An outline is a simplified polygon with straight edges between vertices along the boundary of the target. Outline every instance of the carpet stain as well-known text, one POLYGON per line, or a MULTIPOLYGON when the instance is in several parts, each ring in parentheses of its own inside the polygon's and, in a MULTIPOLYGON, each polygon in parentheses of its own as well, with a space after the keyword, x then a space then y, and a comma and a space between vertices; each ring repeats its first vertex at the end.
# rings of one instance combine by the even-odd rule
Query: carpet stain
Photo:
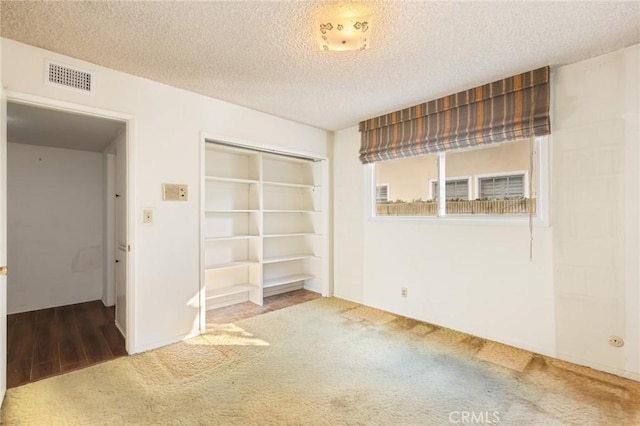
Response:
POLYGON ((151 356, 167 371, 172 378, 187 378, 201 374, 211 369, 211 366, 220 364, 226 360, 228 356, 223 352, 212 345, 206 344, 203 345, 190 343, 191 346, 187 352, 181 345, 174 344, 151 352, 151 356))
POLYGON ((473 357, 483 348, 487 341, 473 336, 468 336, 449 347, 457 352, 459 354, 468 357, 473 357))
POLYGON ((438 328, 434 326, 429 324, 423 323, 418 323, 410 330, 412 333, 421 336, 423 336, 436 330, 438 328))
POLYGON ((457 331, 445 328, 440 328, 433 332, 426 335, 425 337, 428 341, 446 346, 456 344, 464 340, 468 335, 457 331))
POLYGON ((419 326, 425 326, 426 324, 416 320, 404 317, 397 317, 390 322, 389 323, 389 328, 394 329, 408 330, 412 330, 419 326))
POLYGON ((396 319, 396 316, 387 312, 372 308, 364 306, 359 307, 342 313, 343 317, 356 321, 361 321, 368 322, 373 324, 380 325, 385 324, 396 319))
POLYGON ((533 359, 533 354, 529 352, 509 346, 493 342, 486 342, 476 355, 478 359, 493 363, 497 365, 517 371, 522 372, 528 364, 533 359))
POLYGON ((568 418, 574 414, 559 414, 563 406, 547 401, 551 398, 566 399, 569 395, 575 403, 567 406, 576 408, 584 413, 587 409, 583 405, 597 409, 598 415, 595 419, 601 419, 599 423, 595 421, 584 424, 607 424, 636 425, 640 424, 640 383, 625 379, 588 368, 560 361, 561 368, 557 364, 557 360, 537 355, 532 360, 526 370, 522 380, 533 385, 544 392, 540 404, 550 411, 554 411, 556 417, 560 417, 569 422, 568 418))
POLYGON ((355 389, 350 392, 331 399, 330 402, 333 407, 337 409, 344 410, 350 410, 354 405, 358 405, 364 402, 369 399, 366 395, 362 393, 358 390, 355 389))
POLYGON ((456 413, 466 412, 507 425, 640 425, 640 387, 639 383, 446 329, 332 298, 316 300, 211 329, 207 334, 173 345, 109 362, 8 390, 1 414, 2 424, 14 425, 123 425, 429 425, 452 424, 456 413))

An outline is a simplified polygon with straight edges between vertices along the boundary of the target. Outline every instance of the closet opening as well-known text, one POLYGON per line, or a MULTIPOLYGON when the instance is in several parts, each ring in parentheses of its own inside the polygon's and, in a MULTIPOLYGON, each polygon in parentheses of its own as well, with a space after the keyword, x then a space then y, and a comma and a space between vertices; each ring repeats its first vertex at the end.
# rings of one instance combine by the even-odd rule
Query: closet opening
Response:
POLYGON ((328 224, 327 159, 309 157, 293 152, 266 150, 259 147, 237 146, 205 139, 203 148, 202 207, 201 227, 202 241, 202 292, 207 321, 229 317, 232 311, 219 309, 245 303, 240 311, 260 312, 284 305, 298 303, 322 295, 329 296, 328 249, 328 224), (269 304, 270 298, 278 297, 277 303, 269 304), (291 297, 283 296, 296 293, 291 297))
POLYGON ((7 104, 7 254, 10 271, 7 280, 7 387, 12 387, 60 374, 126 355, 127 219, 127 121, 10 100, 7 104))

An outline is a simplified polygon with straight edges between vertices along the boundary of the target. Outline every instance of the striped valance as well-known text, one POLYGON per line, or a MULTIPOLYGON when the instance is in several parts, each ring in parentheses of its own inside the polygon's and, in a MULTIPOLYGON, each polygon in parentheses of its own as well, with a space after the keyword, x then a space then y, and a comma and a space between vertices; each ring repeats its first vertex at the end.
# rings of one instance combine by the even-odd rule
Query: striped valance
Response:
POLYGON ((533 136, 550 134, 549 106, 550 98, 549 67, 545 67, 485 85, 361 122, 360 129, 362 136, 360 159, 364 163, 407 157, 521 139, 533 136))

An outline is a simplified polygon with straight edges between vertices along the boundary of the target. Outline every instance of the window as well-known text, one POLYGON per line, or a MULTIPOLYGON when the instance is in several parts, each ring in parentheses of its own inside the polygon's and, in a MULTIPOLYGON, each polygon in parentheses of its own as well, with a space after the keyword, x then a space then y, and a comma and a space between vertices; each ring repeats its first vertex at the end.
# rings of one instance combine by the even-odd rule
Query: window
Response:
MULTIPOLYGON (((376 199, 375 216, 452 216, 458 215, 475 216, 528 216, 530 209, 535 214, 537 209, 538 173, 541 163, 537 163, 532 171, 537 180, 532 181, 531 196, 529 185, 530 175, 531 149, 529 139, 520 141, 489 145, 485 147, 383 161, 373 164, 376 189, 376 199), (445 202, 439 200, 439 182, 445 183, 445 202), (393 200, 388 199, 388 186, 394 186, 393 200)), ((534 150, 539 150, 544 140, 537 140, 534 150)), ((541 157, 534 157, 539 162, 541 157)))
POLYGON ((429 181, 437 180, 438 172, 437 154, 417 157, 412 157, 380 162, 375 164, 376 184, 376 202, 379 198, 378 186, 393 186, 393 198, 384 203, 376 203, 376 214, 380 216, 435 216, 437 212, 437 203, 431 199, 429 181))
POLYGON ((517 175, 499 176, 479 178, 478 186, 479 188, 479 198, 484 199, 500 199, 521 198, 525 196, 525 174, 515 174, 517 175))
POLYGON ((388 185, 377 185, 376 188, 376 203, 384 203, 389 201, 388 196, 388 185))
MULTIPOLYGON (((445 188, 446 200, 469 200, 469 178, 463 179, 447 179, 445 188)), ((438 181, 432 181, 432 199, 438 199, 438 181)))

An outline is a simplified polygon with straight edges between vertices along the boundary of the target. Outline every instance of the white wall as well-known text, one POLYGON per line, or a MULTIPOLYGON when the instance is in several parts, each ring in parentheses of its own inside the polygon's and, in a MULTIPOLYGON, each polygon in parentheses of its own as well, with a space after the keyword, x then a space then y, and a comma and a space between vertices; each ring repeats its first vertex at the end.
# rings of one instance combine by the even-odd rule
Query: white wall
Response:
POLYGON ((535 227, 533 262, 528 260, 528 232, 526 224, 471 223, 462 221, 368 219, 368 168, 358 162, 360 135, 355 127, 336 133, 332 156, 334 163, 334 283, 336 296, 551 356, 555 356, 638 379, 639 350, 638 229, 639 168, 640 164, 638 129, 638 45, 609 55, 554 70, 551 144, 553 148, 552 199, 553 227, 535 227), (609 334, 620 334, 626 341, 624 349, 614 350, 605 341, 609 334), (400 298, 400 287, 408 287, 408 299, 400 298), (593 186, 602 188, 594 194, 593 186))
POLYGON ((100 299, 102 292, 103 254, 102 217, 102 156, 98 153, 20 144, 8 143, 8 262, 11 266, 11 274, 8 278, 8 313, 15 313, 100 299))
POLYGON ((334 296, 349 300, 363 303, 365 293, 364 270, 365 248, 364 244, 365 232, 365 204, 364 200, 365 184, 365 169, 359 161, 359 134, 356 126, 333 134, 331 161, 333 168, 333 207, 332 211, 333 269, 334 275, 333 280, 334 296))
POLYGON ((640 63, 640 45, 560 68, 555 74, 554 91, 555 98, 554 131, 554 158, 553 177, 555 196, 553 201, 554 243, 554 275, 556 304, 557 352, 561 358, 622 374, 632 372, 640 379, 640 319, 638 227, 640 220, 638 209, 640 186, 639 167, 640 63), (622 349, 607 344, 610 335, 623 337, 626 343, 622 349))
POLYGON ((470 223, 461 221, 368 219, 365 210, 369 202, 365 194, 369 178, 369 168, 358 162, 359 134, 356 127, 336 133, 334 148, 334 241, 335 295, 402 315, 426 321, 545 354, 553 354, 555 340, 553 298, 551 279, 551 233, 548 227, 536 226, 533 261, 529 261, 529 236, 527 224, 470 223), (401 298, 401 287, 408 287, 408 298, 401 298))
POLYGON ((119 72, 2 38, 2 81, 7 90, 30 94, 132 115, 133 121, 130 131, 132 174, 130 178, 133 186, 131 216, 133 227, 131 231, 133 280, 135 288, 135 327, 127 333, 134 343, 133 352, 148 349, 168 343, 198 330, 199 251, 200 245, 199 223, 200 133, 204 132, 252 142, 258 146, 273 145, 326 156, 327 133, 321 130, 119 72), (88 95, 43 84, 43 70, 45 58, 95 71, 95 95, 88 95), (189 202, 162 202, 160 185, 164 183, 186 183, 189 187, 189 202), (141 226, 141 207, 154 207, 154 225, 141 226))

